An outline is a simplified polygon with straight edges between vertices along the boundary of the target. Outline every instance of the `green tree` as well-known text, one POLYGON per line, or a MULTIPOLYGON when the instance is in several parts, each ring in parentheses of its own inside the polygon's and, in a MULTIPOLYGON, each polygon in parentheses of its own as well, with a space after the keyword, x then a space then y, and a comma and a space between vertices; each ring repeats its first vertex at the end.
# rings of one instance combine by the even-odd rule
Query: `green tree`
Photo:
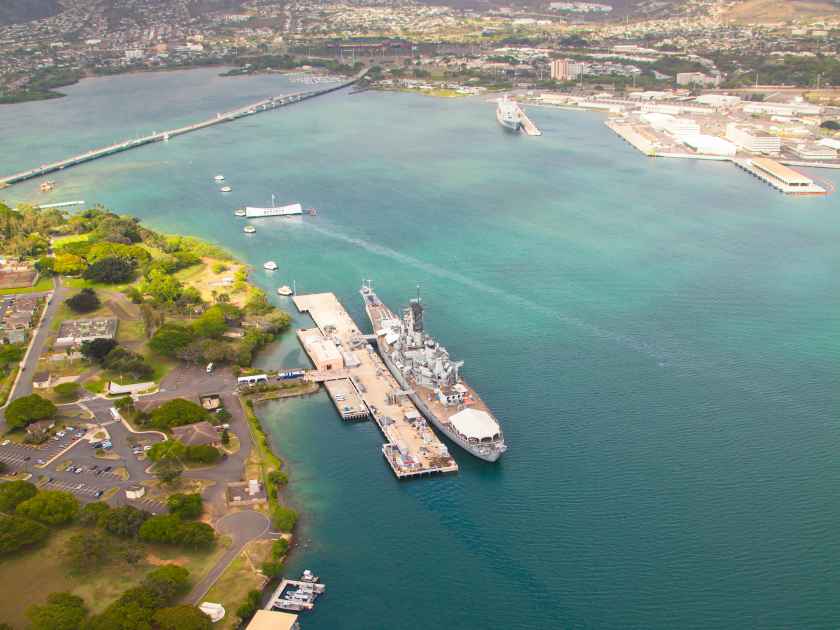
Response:
POLYGON ((157 462, 154 467, 153 473, 162 483, 171 484, 175 482, 181 475, 184 469, 183 465, 177 460, 170 458, 164 458, 157 462))
POLYGON ((17 505, 22 502, 31 498, 37 494, 37 489, 35 485, 27 481, 19 480, 7 482, 0 484, 0 511, 8 513, 13 513, 17 505))
POLYGON ((264 315, 272 311, 275 308, 269 303, 265 292, 260 289, 254 289, 245 306, 246 312, 256 315, 264 315))
POLYGON ((84 288, 77 294, 67 299, 66 303, 75 313, 86 313, 94 311, 101 307, 101 302, 95 291, 90 288, 84 288))
POLYGON ((135 380, 147 379, 153 376, 154 370, 144 357, 121 346, 115 346, 106 356, 102 363, 103 367, 110 371, 124 377, 129 377, 135 380))
POLYGON ((143 607, 139 602, 126 601, 121 599, 108 606, 101 614, 93 616, 84 626, 84 630, 151 630, 154 608, 143 607))
POLYGON ((178 515, 181 519, 188 520, 197 518, 202 514, 203 508, 203 503, 201 495, 197 493, 186 494, 182 493, 176 493, 169 496, 167 500, 167 506, 170 513, 178 515))
POLYGON ((243 624, 250 620, 259 608, 261 599, 261 594, 259 590, 251 590, 247 595, 244 603, 238 607, 236 613, 243 624))
POLYGON ((33 605, 26 611, 31 623, 31 630, 79 630, 87 616, 88 612, 83 599, 78 596, 67 593, 52 593, 47 598, 47 602, 42 605, 33 605))
POLYGON ((205 464, 212 464, 217 462, 221 457, 221 452, 216 448, 210 445, 191 445, 186 447, 185 457, 187 461, 205 464))
POLYGON ((281 505, 276 505, 271 512, 271 518, 273 527, 279 531, 288 532, 293 531, 297 521, 298 516, 295 510, 281 505))
POLYGON ((227 328, 224 313, 221 307, 217 305, 206 310, 198 319, 193 322, 193 328, 195 332, 199 337, 212 338, 220 338, 227 328))
POLYGON ((195 607, 186 605, 177 606, 159 609, 155 614, 153 619, 159 630, 211 630, 213 626, 210 617, 195 607))
POLYGON ((260 569, 263 574, 267 577, 271 579, 277 578, 282 574, 284 566, 282 562, 276 561, 267 561, 262 563, 260 569))
POLYGON ((52 265, 52 271, 57 274, 66 275, 78 275, 85 271, 87 264, 85 260, 81 257, 73 254, 65 253, 60 253, 55 256, 52 265))
POLYGON ((105 565, 112 559, 115 549, 111 538, 95 531, 84 531, 70 537, 62 550, 65 560, 71 569, 76 572, 87 572, 100 568, 105 565))
POLYGON ((109 256, 100 259, 93 263, 85 270, 83 275, 85 279, 97 282, 112 284, 129 282, 134 278, 136 270, 136 264, 132 259, 113 256, 109 256))
POLYGON ((182 523, 180 517, 174 514, 154 515, 144 522, 139 531, 139 538, 145 542, 156 543, 177 544, 179 541, 179 531, 182 523))
POLYGON ((200 522, 187 522, 180 525, 177 535, 177 544, 188 548, 199 549, 212 547, 215 541, 215 531, 211 526, 206 523, 200 522))
POLYGON ((178 565, 170 564, 161 566, 150 572, 142 582, 142 586, 150 590, 160 597, 165 603, 172 603, 182 596, 189 592, 190 586, 189 571, 185 568, 178 565))
POLYGON ((11 402, 6 409, 5 416, 8 428, 20 428, 38 420, 51 419, 56 413, 56 407, 51 401, 47 400, 36 394, 20 397, 11 402))
POLYGON ((179 398, 176 398, 166 402, 155 409, 151 414, 151 424, 156 428, 162 430, 172 429, 172 427, 195 423, 207 419, 208 415, 206 411, 199 405, 191 401, 179 398))
POLYGON ((48 525, 59 525, 67 523, 74 519, 79 511, 79 505, 77 500, 70 492, 46 490, 40 492, 33 497, 17 505, 16 510, 17 515, 32 519, 48 525))
POLYGON ((105 530, 110 533, 123 538, 133 538, 137 536, 142 525, 151 515, 150 513, 136 508, 132 506, 123 506, 118 508, 110 509, 102 514, 97 524, 105 530))
POLYGON ((83 356, 88 359, 101 364, 112 350, 117 347, 118 343, 115 339, 99 338, 82 342, 80 349, 83 356))
POLYGON ((180 441, 174 439, 170 439, 165 441, 154 444, 147 453, 147 457, 154 462, 158 462, 167 459, 181 460, 185 457, 186 451, 186 446, 180 441))
POLYGON ((106 517, 110 513, 111 509, 106 503, 100 501, 96 501, 87 504, 80 509, 78 520, 81 525, 88 526, 98 526, 106 517))
POLYGON ((21 548, 41 542, 47 538, 49 531, 45 526, 29 519, 16 516, 8 516, 0 515, 0 555, 11 553, 21 548))
POLYGON ((182 290, 182 285, 174 276, 168 275, 158 269, 153 269, 141 286, 141 291, 150 294, 154 300, 160 303, 173 303, 180 297, 182 290))
POLYGON ((178 351, 182 349, 191 343, 195 337, 193 330, 185 326, 173 323, 165 323, 156 331, 149 342, 149 347, 157 353, 165 356, 174 357, 178 351))

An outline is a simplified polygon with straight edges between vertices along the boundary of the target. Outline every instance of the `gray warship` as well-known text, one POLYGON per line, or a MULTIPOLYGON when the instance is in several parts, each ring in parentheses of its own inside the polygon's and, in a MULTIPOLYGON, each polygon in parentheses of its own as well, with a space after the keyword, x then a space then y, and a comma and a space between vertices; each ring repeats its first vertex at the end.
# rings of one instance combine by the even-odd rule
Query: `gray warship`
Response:
POLYGON ((411 301, 400 318, 380 301, 369 282, 363 282, 360 292, 379 347, 380 354, 391 373, 421 412, 445 435, 472 455, 489 462, 495 462, 507 449, 499 423, 475 391, 463 381, 459 372, 464 363, 452 361, 446 349, 424 331, 423 314, 424 307, 419 296, 411 301))

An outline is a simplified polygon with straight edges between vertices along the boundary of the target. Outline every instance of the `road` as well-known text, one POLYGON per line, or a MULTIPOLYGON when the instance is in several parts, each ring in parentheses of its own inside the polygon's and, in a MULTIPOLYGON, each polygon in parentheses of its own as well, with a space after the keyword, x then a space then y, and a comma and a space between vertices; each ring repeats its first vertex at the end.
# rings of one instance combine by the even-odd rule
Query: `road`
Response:
MULTIPOLYGON (((236 558, 248 542, 268 534, 270 527, 270 521, 264 514, 251 510, 247 510, 229 514, 221 518, 214 524, 218 533, 229 535, 232 540, 230 546, 215 565, 194 587, 188 596, 187 601, 197 605, 219 578, 232 561, 236 558)), ((231 614, 235 611, 227 611, 231 614)))
POLYGON ((54 276, 54 289, 52 297, 47 305, 46 310, 30 344, 19 378, 10 396, 9 401, 19 397, 31 394, 33 389, 32 385, 38 358, 41 357, 50 331, 50 326, 57 311, 67 294, 69 290, 62 285, 59 276, 54 276))

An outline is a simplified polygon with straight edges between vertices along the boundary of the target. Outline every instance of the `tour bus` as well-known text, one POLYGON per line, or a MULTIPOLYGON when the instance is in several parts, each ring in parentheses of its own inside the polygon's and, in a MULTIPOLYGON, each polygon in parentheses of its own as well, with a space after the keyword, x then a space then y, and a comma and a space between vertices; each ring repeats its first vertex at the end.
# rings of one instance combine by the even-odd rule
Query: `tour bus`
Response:
POLYGON ((243 385, 250 386, 255 385, 261 383, 268 383, 268 376, 265 374, 255 374, 257 375, 242 376, 237 378, 238 385, 243 386, 243 385))

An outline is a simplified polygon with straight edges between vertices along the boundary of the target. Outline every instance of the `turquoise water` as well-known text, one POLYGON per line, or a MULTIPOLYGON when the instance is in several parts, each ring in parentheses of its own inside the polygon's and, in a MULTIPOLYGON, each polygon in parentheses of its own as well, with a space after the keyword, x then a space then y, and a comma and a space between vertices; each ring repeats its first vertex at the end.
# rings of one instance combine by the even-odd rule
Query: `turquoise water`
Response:
MULTIPOLYGON (((513 137, 497 128, 492 106, 479 100, 439 100, 404 94, 335 95, 93 163, 58 175, 58 189, 42 196, 35 181, 3 192, 9 201, 85 199, 139 216, 157 228, 214 239, 257 267, 252 276, 269 291, 294 279, 300 291, 334 291, 359 323, 366 324, 356 291, 362 277, 372 277, 381 297, 397 308, 422 284, 428 328, 467 364, 463 372, 500 416, 511 450, 494 466, 454 451, 462 470, 453 476, 398 483, 379 453, 381 438, 373 424, 343 425, 324 395, 269 404, 261 414, 291 469, 293 500, 303 511, 301 546, 289 569, 313 568, 328 585, 328 593, 303 623, 305 628, 627 628, 836 627, 840 614, 839 404, 840 223, 836 198, 788 199, 729 165, 645 159, 607 130, 598 115, 533 109, 542 138, 513 137), (267 202, 272 194, 319 209, 319 217, 257 222, 258 233, 246 237, 233 207, 267 202), (210 178, 221 171, 235 191, 223 197, 210 178), (260 267, 269 258, 281 265, 273 275, 260 267)), ((195 105, 198 118, 271 94, 300 89, 279 77, 216 78, 213 70, 92 80, 70 88, 66 99, 0 108, 0 171, 14 171, 118 137, 121 127, 158 130, 192 118, 184 110, 195 105)), ((260 359, 266 365, 290 367, 306 362, 291 336, 260 359)))

